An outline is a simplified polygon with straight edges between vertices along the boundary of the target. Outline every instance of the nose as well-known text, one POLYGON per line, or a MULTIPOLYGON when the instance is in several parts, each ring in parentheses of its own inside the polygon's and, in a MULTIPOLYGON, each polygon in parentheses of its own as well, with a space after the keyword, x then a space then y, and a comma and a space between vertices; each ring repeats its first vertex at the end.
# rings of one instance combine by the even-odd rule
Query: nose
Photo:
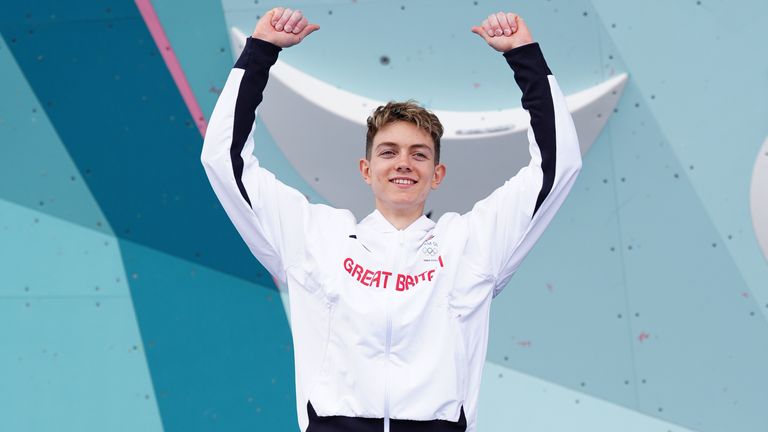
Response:
POLYGON ((396 167, 397 172, 410 172, 411 170, 410 161, 408 157, 406 156, 407 157, 402 157, 398 159, 396 167))

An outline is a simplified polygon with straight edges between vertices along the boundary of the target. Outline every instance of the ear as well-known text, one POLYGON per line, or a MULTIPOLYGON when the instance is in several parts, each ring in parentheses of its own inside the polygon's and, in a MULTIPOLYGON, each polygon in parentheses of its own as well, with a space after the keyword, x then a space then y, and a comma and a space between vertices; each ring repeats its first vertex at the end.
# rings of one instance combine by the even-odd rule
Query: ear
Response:
POLYGON ((370 162, 366 159, 364 158, 359 160, 359 169, 362 177, 365 182, 370 185, 371 184, 370 171, 370 162))
POLYGON ((441 163, 436 165, 434 175, 432 180, 431 189, 436 190, 445 177, 446 173, 446 166, 441 163))

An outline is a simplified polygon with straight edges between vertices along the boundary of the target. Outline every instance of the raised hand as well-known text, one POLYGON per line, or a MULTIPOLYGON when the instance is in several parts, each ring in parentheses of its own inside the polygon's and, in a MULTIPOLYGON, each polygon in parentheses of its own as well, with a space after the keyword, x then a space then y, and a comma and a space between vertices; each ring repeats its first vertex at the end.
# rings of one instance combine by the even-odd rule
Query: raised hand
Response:
POLYGON ((491 47, 500 52, 505 52, 517 47, 534 42, 532 37, 525 23, 521 17, 513 13, 498 12, 490 15, 482 22, 481 26, 475 26, 470 30, 484 39, 491 47))
POLYGON ((282 48, 286 48, 298 44, 307 36, 321 27, 315 24, 308 24, 307 18, 302 15, 301 11, 280 7, 276 7, 265 14, 258 22, 252 34, 252 37, 264 40, 282 48))

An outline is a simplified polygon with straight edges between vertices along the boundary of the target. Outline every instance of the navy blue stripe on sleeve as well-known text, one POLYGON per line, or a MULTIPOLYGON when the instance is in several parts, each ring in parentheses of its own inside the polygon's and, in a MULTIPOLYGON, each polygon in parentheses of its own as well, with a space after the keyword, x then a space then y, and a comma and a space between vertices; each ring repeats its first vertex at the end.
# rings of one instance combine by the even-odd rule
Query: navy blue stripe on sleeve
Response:
POLYGON ((232 141, 230 148, 230 155, 235 179, 240 192, 248 204, 253 207, 242 181, 242 176, 244 164, 241 154, 255 121, 255 113, 256 109, 263 99, 263 92, 268 80, 270 67, 275 63, 281 48, 262 40, 248 37, 245 47, 234 67, 246 70, 245 71, 239 86, 235 108, 232 141))
POLYGON ((542 157, 541 167, 543 172, 542 188, 538 196, 534 210, 534 215, 550 192, 554 183, 556 163, 556 136, 554 108, 548 76, 551 72, 543 56, 538 43, 531 43, 513 49, 503 54, 510 66, 514 71, 514 77, 522 92, 522 106, 529 112, 531 119, 531 126, 542 157))

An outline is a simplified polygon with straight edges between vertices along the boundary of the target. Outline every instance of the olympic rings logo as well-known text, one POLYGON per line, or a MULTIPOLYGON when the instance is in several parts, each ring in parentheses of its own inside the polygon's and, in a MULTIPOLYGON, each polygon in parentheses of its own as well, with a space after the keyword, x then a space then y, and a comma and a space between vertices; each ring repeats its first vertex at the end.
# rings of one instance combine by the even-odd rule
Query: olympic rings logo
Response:
POLYGON ((430 256, 436 256, 438 253, 438 248, 435 246, 430 245, 426 245, 421 249, 423 254, 430 256))

